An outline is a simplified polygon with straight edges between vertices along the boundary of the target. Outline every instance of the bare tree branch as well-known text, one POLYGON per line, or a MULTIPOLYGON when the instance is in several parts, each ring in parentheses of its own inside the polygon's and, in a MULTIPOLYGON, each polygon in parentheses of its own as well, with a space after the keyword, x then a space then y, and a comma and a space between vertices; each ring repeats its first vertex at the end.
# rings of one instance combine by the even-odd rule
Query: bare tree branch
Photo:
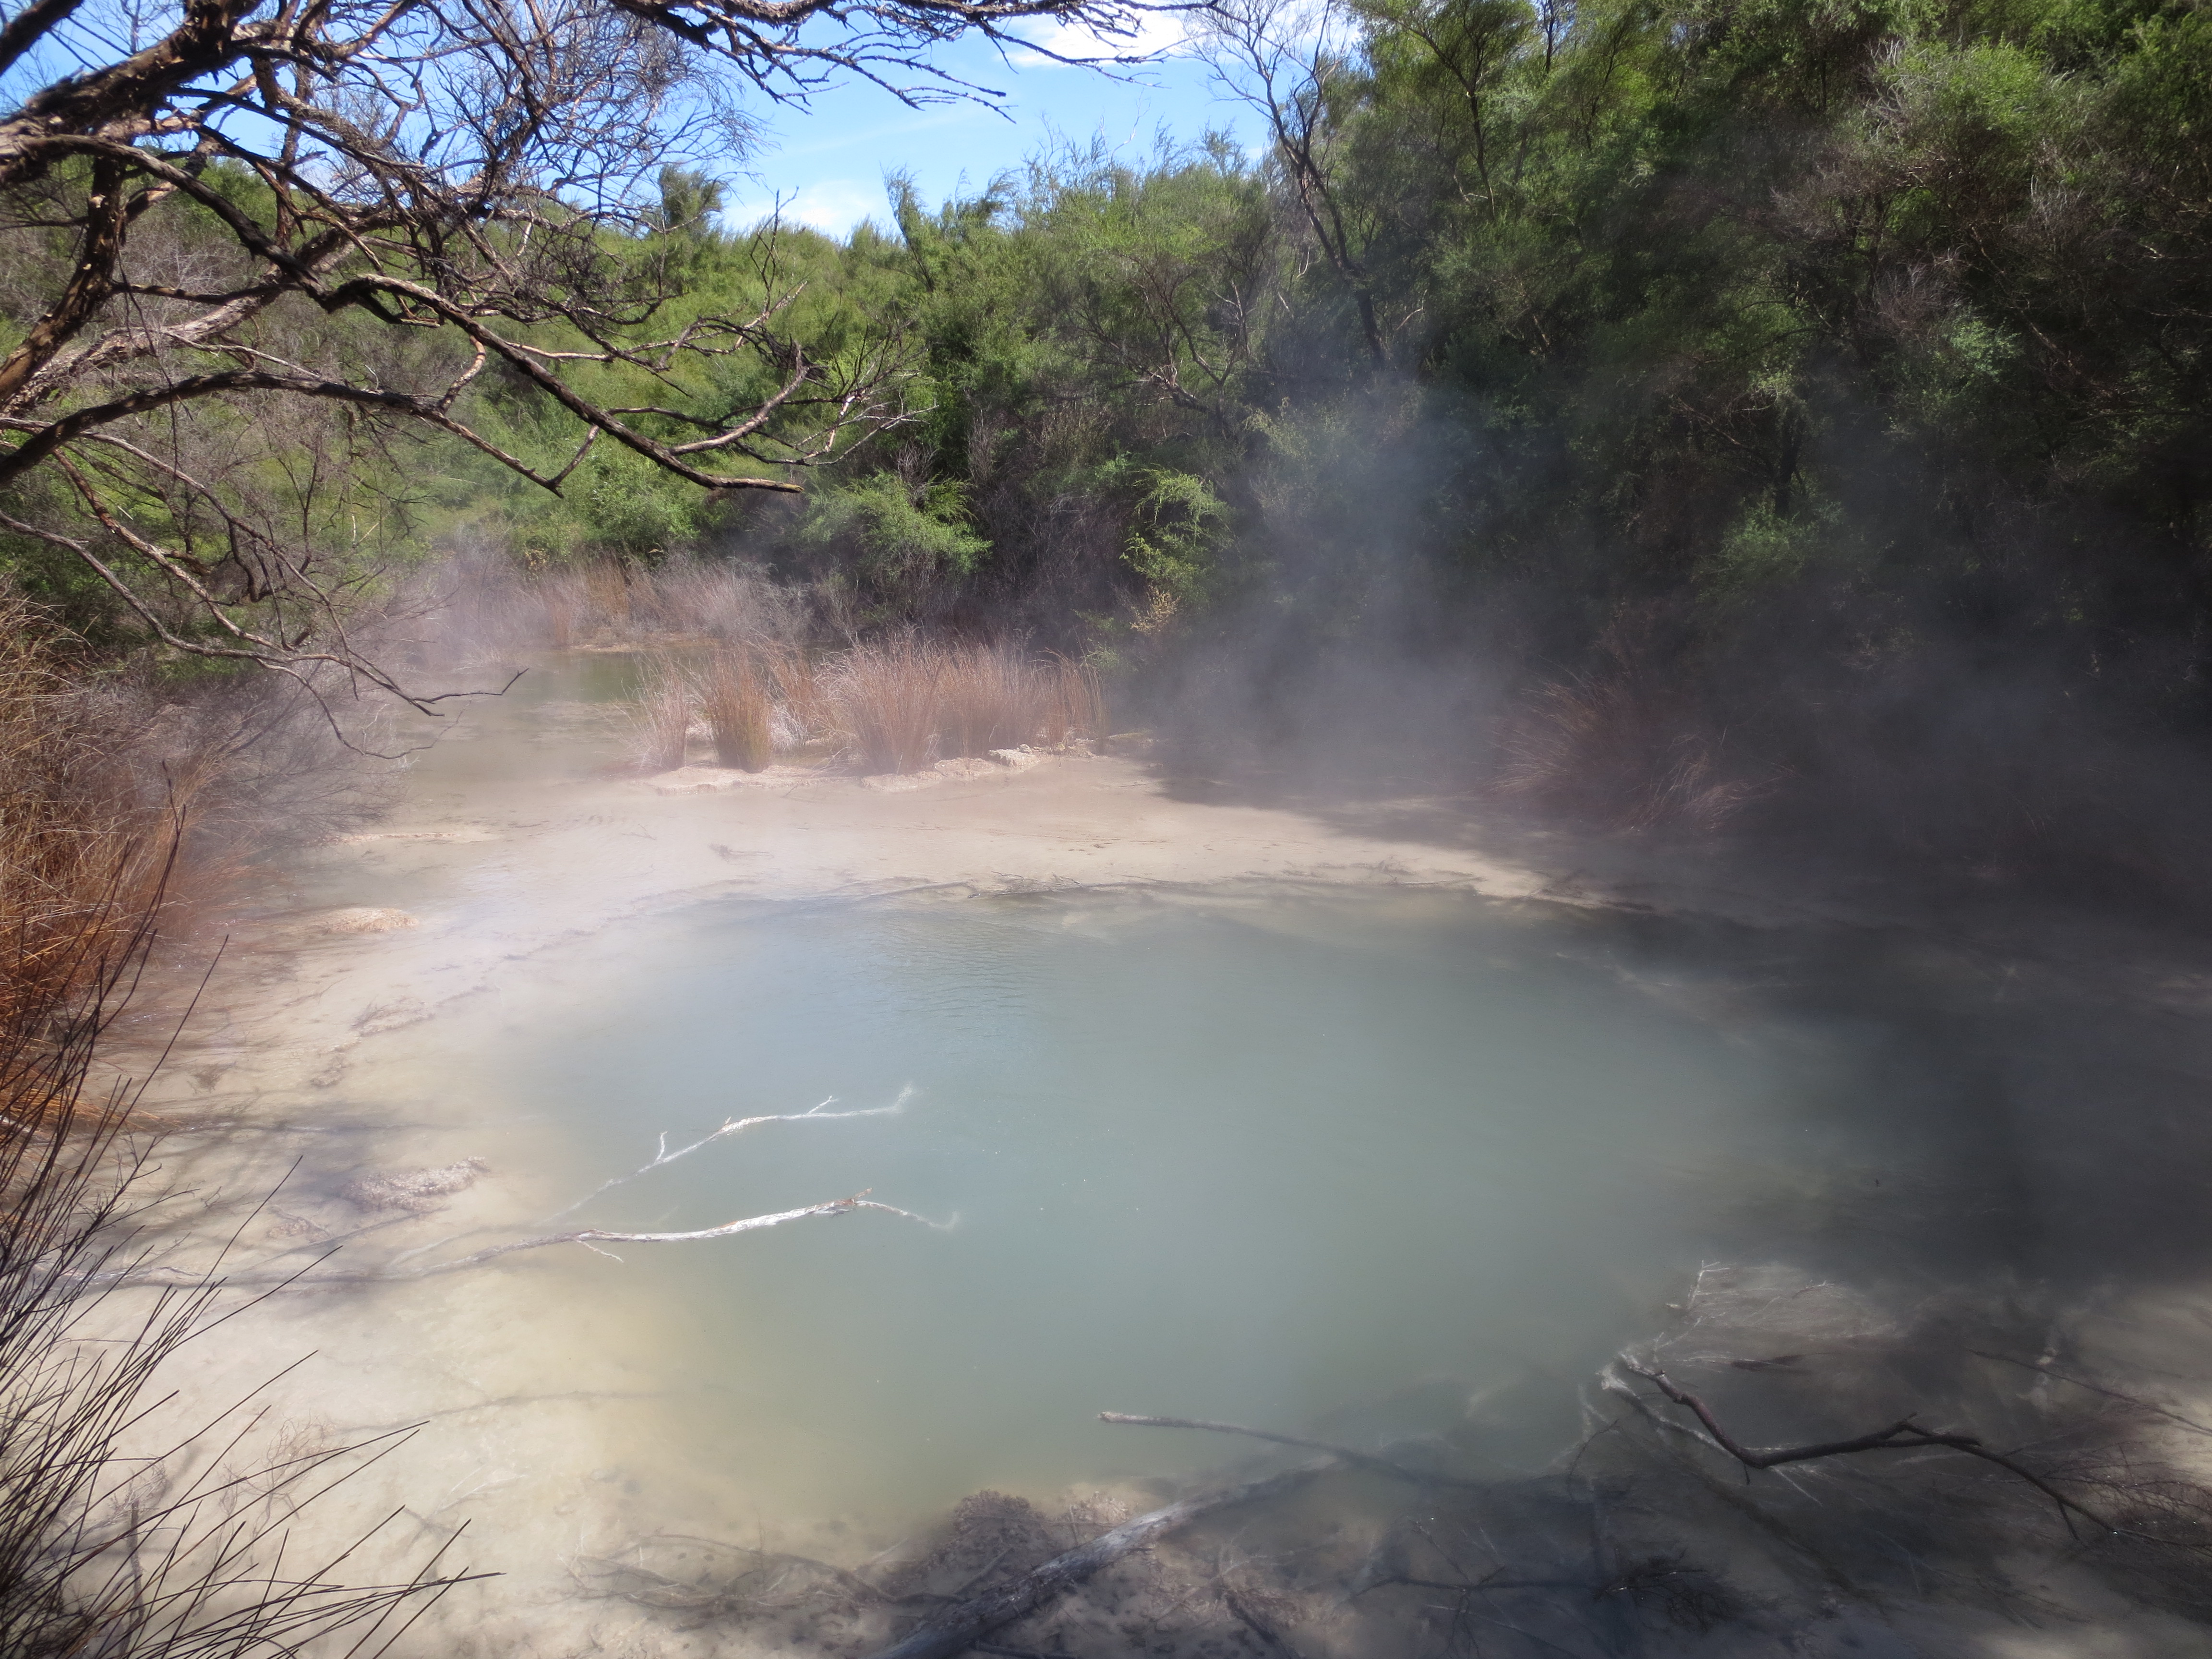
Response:
POLYGON ((1846 1439, 1791 1447, 1758 1449, 1747 1448, 1728 1433, 1704 1401, 1680 1388, 1662 1371, 1622 1354, 1619 1363, 1630 1372, 1650 1382, 1669 1401, 1691 1411, 1711 1437, 1712 1443, 1746 1468, 1764 1470, 1790 1463, 1868 1452, 1936 1448, 1957 1451, 1985 1461, 2022 1480, 2051 1500, 2071 1533, 2076 1514, 2104 1533, 2112 1533, 2115 1528, 2011 1458, 1989 1449, 1977 1436, 1923 1430, 1910 1416, 1878 1431, 1846 1439))
POLYGON ((991 95, 933 61, 939 46, 969 33, 1012 46, 1020 19, 1065 19, 1109 42, 1133 39, 1144 0, 154 0, 126 51, 69 0, 27 0, 0 29, 0 69, 50 76, 0 116, 0 237, 15 234, 30 316, 0 364, 0 504, 12 529, 81 560, 166 647, 301 672, 329 663, 427 709, 347 643, 339 611, 348 588, 313 571, 359 556, 251 529, 234 479, 195 463, 195 442, 254 411, 319 406, 362 458, 401 432, 462 442, 532 486, 557 493, 603 435, 672 477, 709 492, 796 492, 797 477, 902 416, 906 346, 884 329, 847 331, 836 349, 808 347, 787 320, 799 287, 779 280, 773 232, 757 246, 757 296, 650 339, 654 316, 685 288, 686 237, 709 234, 656 206, 663 168, 741 155, 752 127, 739 94, 799 100, 838 76, 867 78, 910 103, 991 95), (544 435, 515 442, 473 413, 495 369, 556 412, 544 435), (211 560, 136 519, 140 497, 182 525, 216 522, 231 546, 211 560), (106 443, 110 471, 39 488, 90 441, 106 443), (605 395, 610 369, 650 376, 675 396, 622 402, 605 395), (689 426, 680 441, 626 416, 689 426))

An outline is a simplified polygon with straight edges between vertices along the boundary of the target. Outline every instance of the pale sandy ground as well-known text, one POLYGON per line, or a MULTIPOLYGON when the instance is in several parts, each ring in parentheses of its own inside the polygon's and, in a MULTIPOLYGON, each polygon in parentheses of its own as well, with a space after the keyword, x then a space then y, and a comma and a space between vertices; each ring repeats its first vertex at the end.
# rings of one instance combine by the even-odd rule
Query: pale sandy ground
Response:
MULTIPOLYGON (((1139 759, 1073 757, 901 793, 805 772, 717 793, 665 795, 632 778, 579 776, 556 765, 425 768, 395 812, 368 831, 300 860, 237 928, 241 947, 214 981, 158 1098, 166 1110, 234 1126, 207 1139, 203 1192, 217 1200, 270 1182, 292 1158, 385 1169, 449 1163, 479 1150, 427 1113, 395 1123, 323 1121, 384 1038, 628 916, 705 898, 856 896, 925 888, 986 892, 1081 885, 1270 881, 1451 889, 1514 900, 1615 902, 1642 890, 1599 849, 1523 837, 1518 858, 1476 851, 1485 840, 1465 802, 1416 799, 1298 809, 1193 799, 1139 759), (263 1154, 240 1164, 240 1135, 263 1154)), ((423 1422, 422 1433, 363 1479, 347 1502, 349 1514, 401 1513, 391 1537, 417 1550, 470 1515, 481 1532, 464 1557, 509 1576, 466 1591, 410 1643, 422 1653, 737 1654, 745 1646, 708 1630, 685 1633, 621 1604, 577 1601, 564 1565, 655 1528, 713 1531, 852 1561, 891 1540, 854 1518, 738 1515, 685 1447, 641 1444, 618 1426, 638 1369, 623 1357, 646 1338, 614 1279, 565 1286, 558 1318, 549 1318, 501 1271, 406 1285, 281 1297, 179 1362, 178 1380, 198 1403, 240 1394, 298 1353, 315 1357, 274 1389, 265 1432, 338 1443, 397 1423, 423 1422)), ((2091 1638, 2065 1632, 1978 1633, 1952 1650, 2013 1656, 2212 1651, 2166 1625, 2118 1620, 2091 1638)), ((410 1239, 447 1227, 540 1212, 571 1194, 518 1190, 511 1182, 461 1194, 434 1223, 402 1222, 410 1239)), ((1743 890, 1675 890, 1670 901, 1770 916, 1789 908, 1787 895, 1743 890)), ((2205 980, 2171 961, 2137 977, 2196 1011, 2205 980)), ((262 1251, 292 1243, 281 1219, 250 1237, 262 1251)), ((2136 1307, 2128 1323, 2164 1323, 2171 1312, 2136 1307)), ((190 1144, 173 1160, 179 1176, 195 1176, 190 1144)))
POLYGON ((639 779, 552 777, 413 791, 386 822, 297 861, 290 901, 241 921, 242 962, 220 976, 194 1023, 200 1050, 252 1049, 261 1088, 289 1079, 327 1087, 343 1075, 351 1048, 481 987, 533 956, 655 906, 726 897, 858 896, 930 887, 997 892, 1120 884, 1209 885, 1239 880, 1435 887, 1511 899, 1567 896, 1532 866, 1425 840, 1344 828, 1299 811, 1176 799, 1142 762, 1071 755, 1023 769, 890 793, 851 777, 781 768, 773 781, 704 793, 665 794, 639 779))

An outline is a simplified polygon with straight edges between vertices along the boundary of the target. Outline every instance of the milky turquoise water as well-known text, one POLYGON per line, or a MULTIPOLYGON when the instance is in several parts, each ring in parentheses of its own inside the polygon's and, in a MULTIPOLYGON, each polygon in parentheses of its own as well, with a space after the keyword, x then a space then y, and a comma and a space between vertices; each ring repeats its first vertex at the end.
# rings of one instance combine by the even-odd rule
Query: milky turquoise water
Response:
POLYGON ((1574 1435, 1578 1385, 1620 1345, 1658 1327, 1702 1261, 1779 1259, 1872 1289, 2045 1266, 2053 1207, 2036 1196, 2032 1157, 1990 1171, 1990 1138, 2033 1102, 2008 1077, 2002 983, 1880 939, 1815 938, 1437 894, 1241 888, 996 898, 695 905, 630 921, 525 963, 490 990, 362 1052, 347 1096, 459 1127, 507 1180, 575 1195, 734 1116, 907 1103, 896 1115, 761 1127, 612 1190, 562 1224, 680 1231, 860 1191, 949 1225, 941 1231, 872 1212, 689 1246, 615 1246, 620 1262, 569 1248, 512 1263, 517 1316, 556 1328, 568 1307, 619 1298, 634 1404, 617 1405, 620 1440, 774 1510, 931 1509, 986 1485, 1036 1490, 1212 1461, 1220 1442, 1097 1425, 1101 1409, 1214 1418, 1382 1443, 1474 1422, 1497 1468, 1535 1468, 1574 1435))

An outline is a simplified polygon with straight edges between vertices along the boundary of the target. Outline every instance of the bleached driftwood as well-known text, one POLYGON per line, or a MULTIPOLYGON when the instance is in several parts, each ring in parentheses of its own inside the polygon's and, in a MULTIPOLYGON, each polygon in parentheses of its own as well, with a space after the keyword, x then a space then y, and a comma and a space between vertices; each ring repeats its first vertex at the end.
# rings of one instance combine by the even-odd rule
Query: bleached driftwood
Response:
POLYGON ((590 1193, 544 1218, 546 1225, 575 1212, 606 1192, 651 1173, 713 1144, 764 1124, 836 1121, 898 1114, 915 1091, 908 1084, 890 1106, 834 1112, 825 1110, 837 1101, 832 1095, 803 1114, 763 1115, 729 1121, 698 1139, 673 1152, 668 1150, 666 1132, 661 1133, 655 1157, 632 1172, 611 1178, 590 1193))
MULTIPOLYGON (((451 1259, 407 1265, 468 1235, 452 1235, 403 1252, 380 1267, 354 1271, 321 1272, 322 1261, 306 1267, 272 1270, 270 1263, 302 1249, 296 1245, 242 1271, 201 1273, 143 1264, 97 1276, 87 1284, 127 1284, 174 1287, 205 1287, 216 1281, 239 1287, 343 1285, 411 1281, 473 1268, 518 1253, 572 1243, 612 1257, 601 1245, 611 1243, 676 1243, 712 1241, 803 1219, 869 1210, 896 1215, 941 1231, 951 1226, 868 1198, 865 1189, 861 1194, 691 1231, 642 1232, 589 1228, 547 1233, 489 1246, 451 1259)), ((760 1115, 730 1121, 690 1144, 671 1152, 664 1133, 653 1159, 629 1174, 614 1177, 548 1220, 571 1213, 603 1193, 757 1126, 771 1123, 833 1121, 897 1114, 915 1091, 909 1085, 890 1106, 830 1113, 834 1096, 803 1113, 760 1115)))
POLYGON ((562 1243, 577 1243, 595 1249, 601 1243, 669 1243, 702 1242, 765 1229, 812 1217, 845 1214, 861 1210, 880 1211, 940 1230, 950 1224, 934 1223, 918 1214, 869 1199, 863 1194, 782 1212, 741 1218, 709 1228, 689 1231, 631 1232, 588 1228, 492 1246, 465 1256, 419 1267, 362 1275, 364 1279, 384 1278, 407 1279, 428 1277, 478 1266, 507 1255, 562 1243))
POLYGON ((484 1265, 505 1255, 570 1243, 594 1249, 603 1243, 676 1243, 719 1239, 813 1217, 842 1215, 862 1210, 882 1211, 942 1231, 951 1225, 866 1198, 866 1193, 790 1210, 742 1218, 707 1229, 678 1232, 629 1232, 597 1229, 576 1230, 491 1246, 462 1257, 413 1267, 388 1266, 378 1269, 319 1273, 313 1267, 276 1273, 246 1272, 195 1273, 161 1267, 135 1267, 89 1278, 86 1285, 112 1284, 201 1288, 213 1287, 300 1286, 410 1282, 484 1265))
POLYGON ((957 1659, 994 1632, 1034 1612, 1127 1555, 1222 1509, 1276 1497, 1298 1487, 1335 1464, 1334 1458, 1240 1486, 1194 1496, 1134 1518, 1002 1585, 963 1601, 941 1612, 878 1654, 874 1659, 957 1659))

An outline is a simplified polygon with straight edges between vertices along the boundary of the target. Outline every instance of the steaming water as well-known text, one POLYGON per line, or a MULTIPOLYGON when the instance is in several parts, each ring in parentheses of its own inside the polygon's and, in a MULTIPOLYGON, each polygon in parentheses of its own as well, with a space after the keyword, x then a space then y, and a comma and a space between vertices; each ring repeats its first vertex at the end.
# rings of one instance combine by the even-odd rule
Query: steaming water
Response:
POLYGON ((713 905, 620 929, 427 1029, 374 1079, 398 1112, 453 1113, 497 1170, 558 1170, 576 1194, 734 1115, 909 1100, 897 1115, 757 1127, 595 1200, 579 1219, 619 1230, 685 1230, 860 1190, 954 1225, 945 1232, 870 1213, 717 1243, 534 1258, 514 1288, 538 1319, 559 1321, 569 1291, 626 1304, 633 1386, 664 1397, 625 1410, 633 1462, 679 1456, 770 1510, 927 1509, 985 1485, 1032 1490, 1219 1455, 1221 1445, 1096 1425, 1101 1408, 1214 1418, 1379 1439, 1446 1426, 1486 1391, 1504 1390, 1492 1449, 1504 1466, 1540 1462, 1571 1432, 1575 1380, 1655 1324, 1701 1261, 1752 1249, 1855 1277, 1968 1271, 1992 1246, 1960 1071, 1903 1017, 1747 1004, 1744 981, 1794 965, 1662 924, 1504 909, 1469 899, 1254 895, 1193 900, 1054 898, 913 905, 713 905))
MULTIPOLYGON (((1222 1419, 1376 1444, 1475 1423, 1496 1468, 1538 1467, 1575 1433, 1577 1385, 1619 1346, 1660 1326, 1702 1261, 1779 1261, 1869 1290, 2199 1272, 2205 1228, 2195 1164, 2141 1156, 2152 1134, 2193 1119, 2199 1083, 2171 1021, 2039 1000, 2007 964, 1878 932, 1755 929, 1436 894, 1245 887, 1202 891, 678 905, 540 952, 432 1019, 365 1046, 341 1093, 356 1112, 438 1127, 443 1146, 488 1158, 500 1188, 542 1213, 735 1116, 907 1103, 896 1115, 756 1127, 598 1197, 562 1225, 681 1231, 863 1190, 949 1227, 868 1212, 708 1243, 544 1251, 497 1268, 502 1326, 455 1333, 455 1346, 527 1349, 539 1383, 621 1382, 591 1456, 629 1492, 689 1481, 726 1514, 915 1516, 985 1486, 1032 1492, 1211 1462, 1233 1449, 1210 1437, 1100 1426, 1100 1409, 1222 1419)), ((418 1311, 479 1281, 475 1275, 379 1293, 418 1311)), ((450 908, 513 901, 496 863, 450 908)), ((478 794, 517 774, 507 756, 469 756, 478 794)))

